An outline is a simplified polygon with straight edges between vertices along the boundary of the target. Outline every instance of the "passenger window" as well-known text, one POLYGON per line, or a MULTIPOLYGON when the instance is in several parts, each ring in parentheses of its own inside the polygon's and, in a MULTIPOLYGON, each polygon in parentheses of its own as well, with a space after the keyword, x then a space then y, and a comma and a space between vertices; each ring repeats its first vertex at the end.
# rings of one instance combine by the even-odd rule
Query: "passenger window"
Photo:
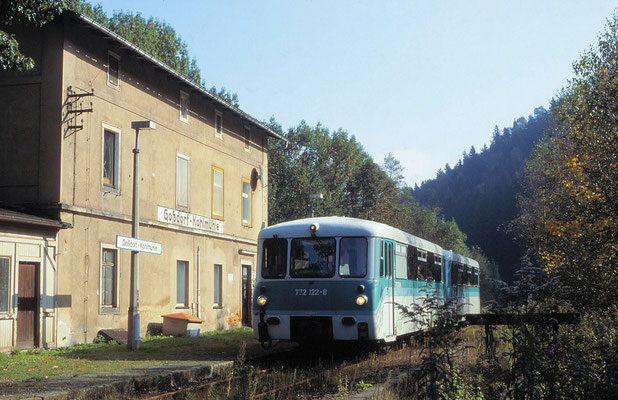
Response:
POLYGON ((413 280, 418 279, 417 262, 417 257, 416 253, 417 249, 413 246, 408 246, 407 259, 407 271, 408 279, 413 280))
POLYGON ((432 275, 435 282, 441 282, 442 280, 442 265, 441 256, 437 255, 438 254, 433 254, 433 271, 432 275))
POLYGON ((273 238, 264 240, 263 247, 262 270, 262 278, 284 278, 286 273, 287 253, 287 239, 277 239, 273 238))

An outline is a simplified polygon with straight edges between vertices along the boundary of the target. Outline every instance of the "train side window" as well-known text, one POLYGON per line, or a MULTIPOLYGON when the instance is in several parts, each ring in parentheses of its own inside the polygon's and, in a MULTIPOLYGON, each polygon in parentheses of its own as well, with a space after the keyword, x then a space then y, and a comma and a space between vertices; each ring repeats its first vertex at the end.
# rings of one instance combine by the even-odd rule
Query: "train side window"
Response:
POLYGON ((279 239, 273 238, 271 239, 265 239, 263 243, 262 272, 262 278, 281 278, 285 277, 287 260, 287 239, 279 239))
POLYGON ((426 274, 427 280, 433 282, 435 278, 434 277, 434 273, 433 262, 434 262, 432 253, 428 253, 427 256, 426 270, 426 274))
POLYGON ((395 278, 400 279, 408 279, 407 258, 407 250, 406 246, 397 244, 396 248, 395 257, 395 278))
POLYGON ((418 271, 417 275, 417 279, 420 281, 425 281, 427 278, 428 271, 427 264, 427 252, 423 250, 419 249, 417 249, 417 256, 418 262, 417 271, 418 271))
POLYGON ((384 243, 382 239, 381 238, 379 243, 380 247, 380 277, 384 277, 384 243))
POLYGON ((435 282, 441 282, 442 280, 442 261, 441 256, 436 254, 432 254, 433 258, 432 268, 433 268, 432 276, 435 282))
POLYGON ((418 278, 417 273, 416 264, 417 266, 416 248, 413 246, 408 246, 407 257, 407 275, 409 280, 415 280, 418 278))
POLYGON ((459 285, 463 285, 463 265, 461 264, 457 264, 457 284, 459 285))
POLYGON ((478 286, 479 284, 479 272, 477 269, 473 269, 472 280, 472 285, 474 286, 478 286))
POLYGON ((394 256, 393 258, 394 252, 393 243, 389 243, 389 249, 388 253, 389 259, 388 267, 389 271, 388 270, 389 274, 388 273, 389 278, 392 278, 393 274, 393 266, 394 256))
POLYGON ((473 284, 472 268, 468 266, 466 266, 466 278, 465 276, 466 281, 466 285, 470 286, 471 285, 473 284))

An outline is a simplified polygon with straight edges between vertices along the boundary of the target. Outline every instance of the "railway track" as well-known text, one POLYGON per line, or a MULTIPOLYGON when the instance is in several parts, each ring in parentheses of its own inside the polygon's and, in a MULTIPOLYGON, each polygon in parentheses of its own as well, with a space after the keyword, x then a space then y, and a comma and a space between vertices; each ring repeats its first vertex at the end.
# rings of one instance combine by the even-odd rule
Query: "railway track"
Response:
POLYGON ((289 398, 310 398, 344 391, 349 392, 357 388, 369 387, 399 374, 412 366, 414 348, 397 348, 383 354, 373 353, 351 353, 341 349, 321 349, 321 351, 311 351, 299 349, 251 360, 236 367, 231 376, 165 393, 145 397, 150 400, 196 398, 242 398, 246 399, 289 398))

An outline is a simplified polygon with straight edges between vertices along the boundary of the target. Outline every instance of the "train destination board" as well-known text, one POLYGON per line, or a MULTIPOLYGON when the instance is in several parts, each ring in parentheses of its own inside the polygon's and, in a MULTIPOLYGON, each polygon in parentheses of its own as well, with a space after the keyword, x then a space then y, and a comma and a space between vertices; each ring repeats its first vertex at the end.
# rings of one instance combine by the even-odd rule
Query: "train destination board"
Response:
POLYGON ((135 238, 118 235, 117 236, 116 248, 148 253, 160 255, 162 250, 162 246, 161 243, 150 241, 143 240, 135 238))

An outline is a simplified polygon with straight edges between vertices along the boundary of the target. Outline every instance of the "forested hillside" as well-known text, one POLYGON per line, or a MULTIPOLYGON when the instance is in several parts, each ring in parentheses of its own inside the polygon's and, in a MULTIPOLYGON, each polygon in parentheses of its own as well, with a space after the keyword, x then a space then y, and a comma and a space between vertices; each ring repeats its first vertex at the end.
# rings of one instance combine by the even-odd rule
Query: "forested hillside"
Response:
POLYGON ((485 301, 493 296, 492 284, 489 278, 496 276, 495 265, 488 262, 481 249, 467 244, 465 235, 454 220, 444 218, 437 209, 422 206, 412 197, 410 188, 402 187, 400 163, 390 155, 385 158, 383 165, 377 164, 364 150, 354 136, 341 129, 332 132, 320 125, 313 127, 303 123, 284 132, 279 124, 272 119, 269 126, 290 140, 288 144, 276 139, 269 142, 269 225, 298 218, 307 218, 310 214, 310 194, 322 193, 325 199, 315 201, 315 215, 323 216, 336 215, 367 219, 385 223, 439 244, 444 247, 477 259, 481 266, 481 295, 485 301))
POLYGON ((469 152, 464 152, 462 160, 452 168, 447 164, 444 170, 440 170, 436 179, 423 182, 421 186, 415 188, 412 194, 422 205, 439 208, 447 219, 454 218, 461 229, 467 236, 469 245, 481 247, 489 258, 495 260, 500 267, 501 278, 510 282, 514 272, 518 267, 525 248, 524 244, 515 240, 513 233, 507 231, 508 225, 516 216, 516 196, 520 190, 518 179, 526 160, 536 144, 549 128, 549 112, 543 108, 537 108, 528 119, 518 118, 511 128, 503 128, 502 132, 495 128, 491 145, 478 152, 472 146, 469 152))

